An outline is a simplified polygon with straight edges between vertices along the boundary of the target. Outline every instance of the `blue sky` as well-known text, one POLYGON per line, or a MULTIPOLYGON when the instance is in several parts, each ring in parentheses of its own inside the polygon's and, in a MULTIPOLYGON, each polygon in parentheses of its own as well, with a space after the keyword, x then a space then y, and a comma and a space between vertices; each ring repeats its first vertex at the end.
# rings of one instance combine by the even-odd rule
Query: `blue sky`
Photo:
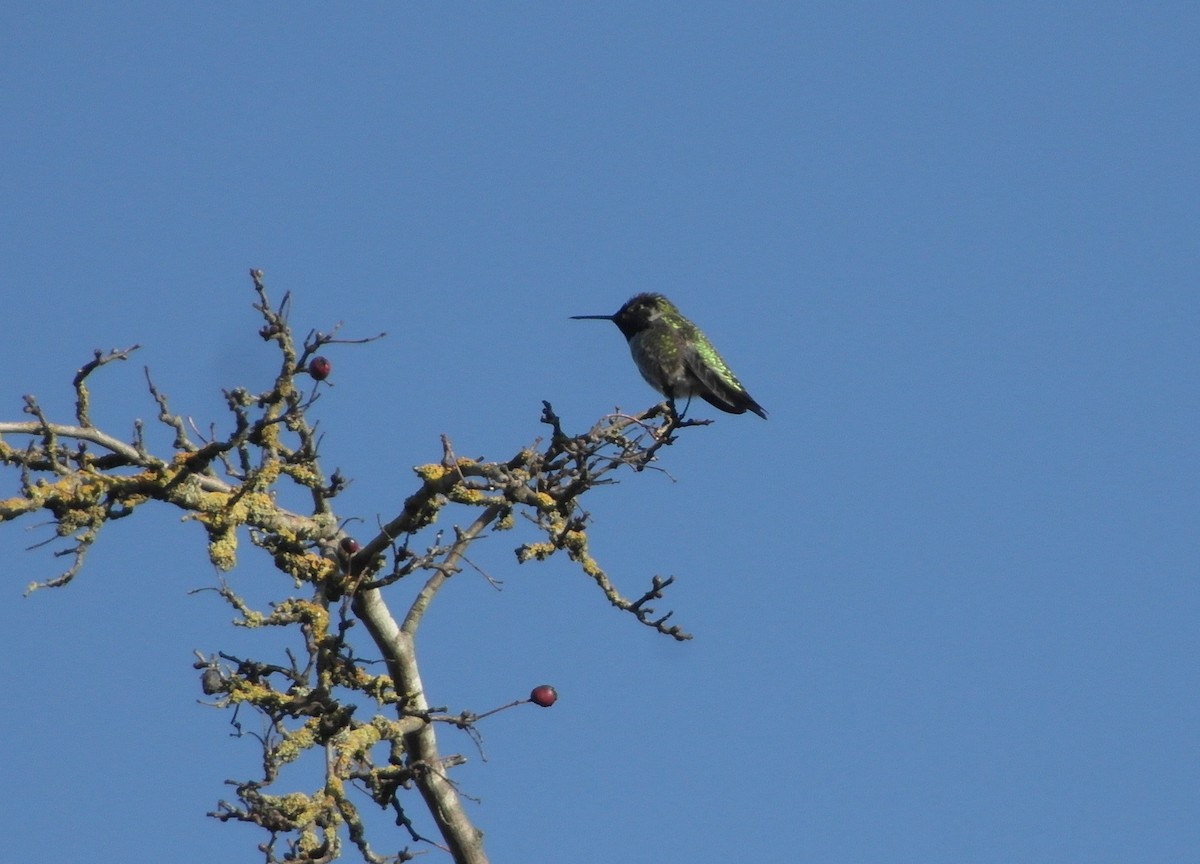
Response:
MULTIPOLYGON (((325 464, 355 478, 340 515, 388 519, 413 487, 412 465, 438 459, 442 432, 465 454, 504 458, 537 437, 543 398, 576 430, 616 406, 635 411, 654 403, 614 327, 567 316, 611 312, 637 291, 665 292, 710 335, 771 418, 720 416, 663 453, 663 466, 594 495, 592 551, 630 594, 655 573, 677 575, 668 604, 695 641, 673 644, 609 609, 594 587, 563 562, 517 568, 506 536, 488 539, 473 556, 505 589, 465 572, 441 595, 421 634, 431 702, 480 712, 552 681, 560 704, 501 713, 484 724, 486 763, 466 737, 441 742, 474 758, 458 775, 494 861, 1180 862, 1200 855, 1199 655, 1200 201, 1200 8, 1186 3, 493 4, 451 8, 405 5, 15 4, 0 11, 0 158, 2 335, 9 359, 0 387, 0 419, 21 419, 21 394, 35 392, 52 417, 69 418, 71 375, 96 349, 143 344, 135 359, 96 376, 94 418, 117 434, 154 415, 140 367, 200 426, 223 420, 221 388, 267 386, 275 358, 258 338, 247 269, 260 266, 275 297, 294 292, 294 324, 388 338, 331 352, 335 384, 318 404, 325 464)), ((258 861, 255 831, 205 819, 229 779, 254 773, 254 747, 229 736, 228 716, 201 705, 191 652, 261 648, 202 587, 214 585, 200 530, 163 511, 111 525, 75 585, 22 599, 25 584, 59 571, 33 525, 0 527, 0 623, 9 677, 2 719, 5 847, 13 861, 258 861)), ((248 550, 233 584, 264 601, 289 587, 248 550)))

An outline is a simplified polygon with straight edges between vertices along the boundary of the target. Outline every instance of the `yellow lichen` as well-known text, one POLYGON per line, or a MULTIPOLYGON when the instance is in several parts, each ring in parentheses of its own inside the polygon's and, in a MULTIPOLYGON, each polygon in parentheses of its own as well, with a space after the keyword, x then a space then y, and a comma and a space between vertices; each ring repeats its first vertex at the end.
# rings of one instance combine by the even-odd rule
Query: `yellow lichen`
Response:
POLYGON ((40 505, 38 501, 31 498, 17 497, 13 497, 8 499, 0 500, 0 521, 15 518, 38 509, 40 505))
POLYGON ((294 824, 302 824, 311 823, 314 819, 315 813, 320 810, 309 796, 300 792, 293 792, 281 796, 261 795, 262 810, 275 811, 294 824))
POLYGON ((573 554, 584 555, 587 551, 587 535, 582 531, 575 530, 564 532, 561 536, 561 545, 573 554))
POLYGON ((544 560, 553 554, 556 550, 555 544, 546 542, 525 544, 517 549, 517 553, 518 561, 523 563, 531 559, 544 560))
POLYGON ((448 491, 447 496, 450 500, 461 504, 481 506, 491 503, 503 503, 504 499, 494 496, 487 496, 482 490, 466 488, 462 484, 457 484, 448 491))
POLYGON ((324 479, 318 471, 310 464, 304 462, 304 464, 285 465, 282 470, 290 477, 298 483, 310 488, 316 488, 324 485, 324 479))
POLYGON ((334 774, 339 777, 347 777, 353 763, 364 758, 373 746, 381 740, 380 731, 372 725, 368 724, 339 733, 334 739, 337 752, 337 758, 334 764, 334 774))
POLYGON ((290 552, 278 552, 273 559, 277 568, 299 580, 315 584, 326 580, 336 572, 337 566, 332 560, 311 552, 294 553, 290 552))
POLYGON ((424 465, 414 466, 412 470, 424 481, 428 483, 439 481, 445 476, 448 470, 442 464, 430 463, 424 465))
POLYGON ((285 764, 295 761, 305 751, 313 747, 316 743, 316 733, 319 726, 319 718, 312 718, 301 727, 288 734, 274 749, 273 754, 279 762, 285 764))
POLYGON ((271 459, 264 464, 253 474, 253 486, 258 489, 266 489, 277 480, 282 470, 282 464, 280 460, 276 459, 271 459))
POLYGON ((229 682, 229 693, 228 700, 230 704, 246 703, 270 709, 278 709, 289 698, 268 686, 237 677, 232 677, 229 682))
POLYGON ((395 701, 394 684, 390 676, 385 674, 377 675, 371 675, 361 668, 355 666, 345 684, 363 692, 381 704, 388 704, 395 701))
POLYGON ((296 598, 289 598, 275 605, 275 610, 271 617, 281 622, 288 622, 294 620, 311 625, 318 636, 322 637, 327 633, 329 618, 328 609, 313 601, 296 598))
POLYGON ((236 565, 236 553, 238 544, 236 530, 230 529, 223 530, 209 529, 210 542, 208 546, 209 559, 221 572, 230 572, 236 565))

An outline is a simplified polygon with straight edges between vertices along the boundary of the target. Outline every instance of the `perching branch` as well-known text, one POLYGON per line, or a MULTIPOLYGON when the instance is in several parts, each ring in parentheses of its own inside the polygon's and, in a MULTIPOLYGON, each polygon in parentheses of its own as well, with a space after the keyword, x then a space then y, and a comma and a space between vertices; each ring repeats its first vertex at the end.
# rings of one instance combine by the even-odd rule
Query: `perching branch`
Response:
POLYGON ((262 770, 255 778, 229 781, 238 800, 219 802, 213 818, 257 825, 270 836, 260 847, 266 862, 332 861, 341 855, 345 837, 367 864, 389 864, 413 858, 408 848, 390 856, 374 851, 355 799, 389 810, 412 843, 446 849, 456 862, 486 863, 481 834, 466 812, 449 772, 466 757, 440 754, 435 721, 446 721, 476 737, 475 723, 494 712, 446 714, 430 707, 418 665, 415 636, 440 589, 459 572, 472 544, 489 533, 518 530, 535 534, 515 545, 521 564, 564 552, 597 585, 609 603, 648 627, 680 641, 692 638, 653 609, 675 578, 652 577, 651 588, 632 600, 624 596, 588 550, 588 517, 580 501, 592 488, 612 483, 620 471, 642 472, 686 428, 703 423, 681 420, 664 405, 638 415, 608 414, 583 433, 569 434, 548 402, 540 416, 550 434, 502 461, 458 457, 444 436, 441 461, 415 467, 417 486, 370 538, 350 537, 332 502, 348 481, 338 470, 327 476, 319 462, 320 438, 309 415, 332 367, 322 348, 369 343, 384 334, 359 340, 313 330, 299 346, 290 327, 290 295, 276 306, 269 301, 260 270, 252 272, 261 337, 278 351, 279 367, 270 386, 257 392, 241 386, 225 391, 229 417, 202 433, 172 409, 168 397, 145 373, 155 420, 171 432, 171 452, 154 456, 137 421, 130 441, 93 426, 88 380, 100 368, 127 357, 138 347, 96 354, 72 378, 76 397, 74 424, 50 421, 31 395, 23 406, 31 420, 0 423, 0 462, 19 472, 18 494, 0 501, 0 524, 39 512, 48 513, 68 569, 28 588, 61 587, 77 576, 105 526, 151 502, 173 506, 204 529, 210 561, 222 572, 232 570, 244 539, 266 552, 293 592, 260 611, 244 600, 222 579, 214 590, 231 607, 237 626, 296 635, 300 647, 278 663, 217 652, 197 658, 203 694, 233 712, 234 728, 260 745, 262 770), (317 790, 275 793, 283 767, 307 755, 322 759, 325 783, 317 790), (437 843, 418 831, 403 801, 414 786, 441 838, 437 843), (279 506, 277 489, 287 482, 307 490, 311 510, 297 513, 279 506), (438 531, 435 519, 463 508, 472 511, 462 526, 438 531), (398 619, 380 591, 386 586, 406 611, 398 619), (261 717, 262 732, 243 731, 246 711, 261 717))

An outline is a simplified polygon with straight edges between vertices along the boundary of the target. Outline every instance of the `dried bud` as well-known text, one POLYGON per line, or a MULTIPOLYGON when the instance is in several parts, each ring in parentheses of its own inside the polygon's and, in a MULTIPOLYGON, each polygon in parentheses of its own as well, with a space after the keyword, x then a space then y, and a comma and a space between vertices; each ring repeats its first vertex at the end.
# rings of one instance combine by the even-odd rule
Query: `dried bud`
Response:
POLYGON ((202 691, 207 695, 214 695, 218 693, 223 692, 226 688, 225 682, 219 670, 214 666, 209 666, 204 669, 201 678, 202 691))

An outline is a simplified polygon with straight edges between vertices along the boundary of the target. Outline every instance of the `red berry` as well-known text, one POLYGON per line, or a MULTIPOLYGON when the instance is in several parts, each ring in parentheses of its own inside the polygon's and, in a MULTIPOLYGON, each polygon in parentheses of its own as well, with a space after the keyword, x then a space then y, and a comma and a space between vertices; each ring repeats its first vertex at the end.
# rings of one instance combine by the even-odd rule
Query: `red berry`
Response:
POLYGON ((532 690, 529 701, 541 707, 547 708, 551 706, 556 702, 558 695, 554 687, 550 685, 539 685, 532 690))
POLYGON ((308 366, 308 371, 311 377, 319 381, 325 380, 329 375, 332 369, 332 362, 323 356, 315 356, 311 360, 308 366))
POLYGON ((347 555, 353 555, 358 552, 361 547, 359 543, 355 538, 347 536, 347 537, 342 538, 339 545, 342 552, 347 555))

